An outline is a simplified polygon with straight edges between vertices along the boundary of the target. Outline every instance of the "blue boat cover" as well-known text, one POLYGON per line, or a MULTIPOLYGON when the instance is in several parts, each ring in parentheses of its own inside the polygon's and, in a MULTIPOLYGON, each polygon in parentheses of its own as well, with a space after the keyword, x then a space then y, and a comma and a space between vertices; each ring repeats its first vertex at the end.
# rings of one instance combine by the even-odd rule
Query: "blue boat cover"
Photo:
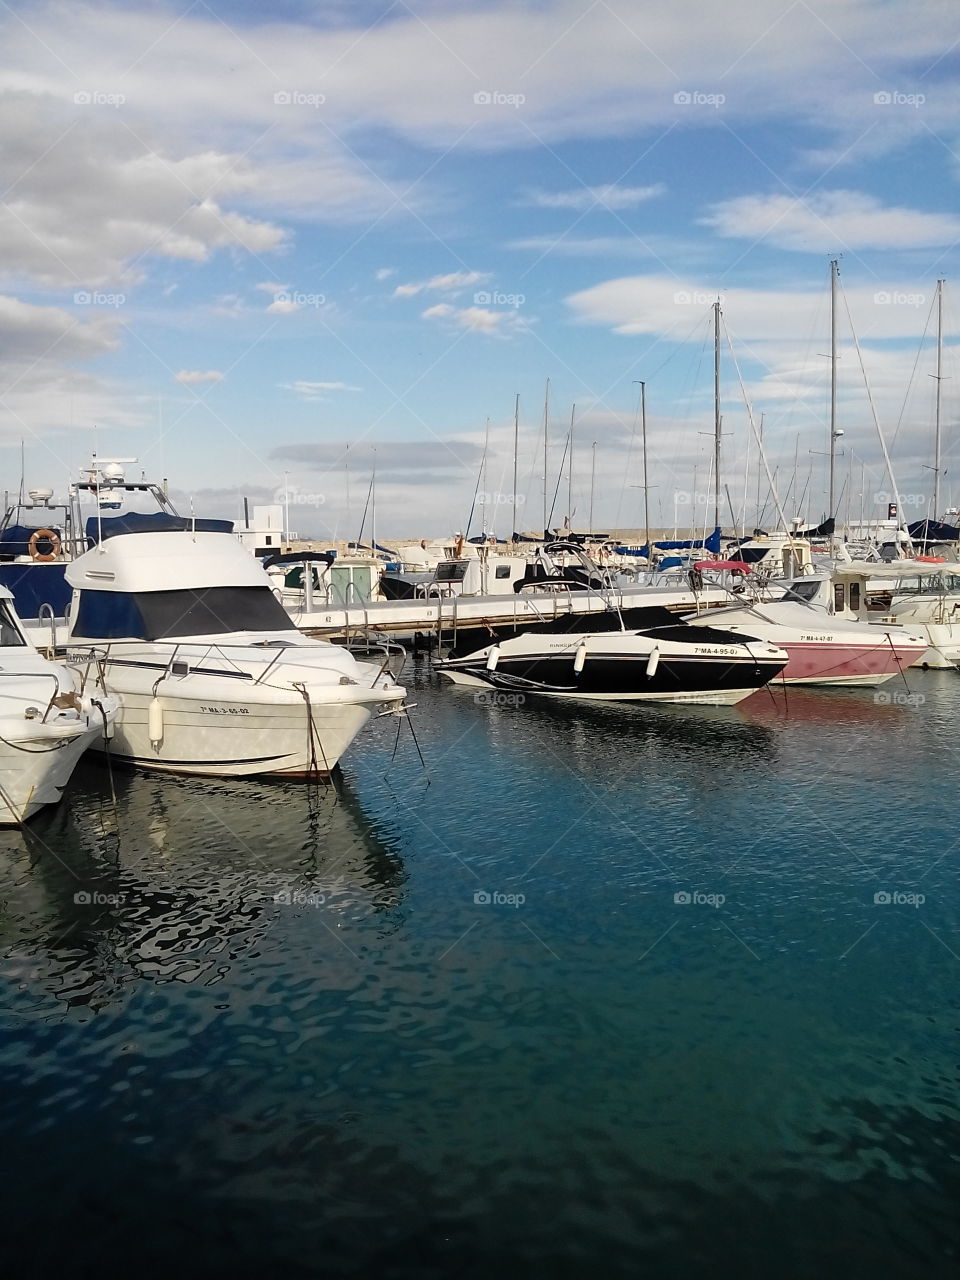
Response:
POLYGON ((192 531, 232 533, 234 521, 173 516, 165 512, 148 514, 132 512, 118 517, 88 517, 86 524, 86 536, 95 544, 101 535, 104 540, 117 535, 148 532, 192 531))
POLYGON ((29 554, 28 545, 30 537, 39 529, 49 529, 61 536, 63 532, 58 526, 40 523, 29 526, 18 524, 8 526, 0 531, 0 556, 24 556, 29 554))
POLYGON ((62 617, 73 592, 65 578, 66 563, 62 562, 44 563, 0 563, 0 583, 12 592, 17 613, 24 621, 37 619, 41 605, 50 604, 56 617, 62 617))
MULTIPOLYGON (((685 540, 659 541, 652 543, 655 549, 669 551, 703 548, 715 555, 719 554, 721 547, 721 529, 719 525, 708 537, 698 540, 685 540)), ((648 557, 648 547, 645 545, 635 550, 620 546, 615 549, 616 553, 626 555, 648 557)))

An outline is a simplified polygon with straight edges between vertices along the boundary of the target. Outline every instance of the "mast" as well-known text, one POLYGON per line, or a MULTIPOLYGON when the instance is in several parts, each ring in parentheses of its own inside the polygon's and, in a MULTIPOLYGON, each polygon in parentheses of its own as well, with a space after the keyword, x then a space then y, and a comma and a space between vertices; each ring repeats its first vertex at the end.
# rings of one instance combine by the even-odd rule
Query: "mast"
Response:
POLYGON ((648 561, 650 556, 649 492, 648 475, 647 438, 646 416, 645 381, 639 381, 641 402, 641 428, 643 475, 644 509, 645 539, 648 561))
POLYGON ((596 452, 597 442, 593 442, 592 447, 591 476, 590 494, 589 515, 589 533, 593 534, 594 491, 595 489, 595 476, 596 452))
POLYGON ((545 388, 543 432, 544 438, 543 469, 543 539, 547 540, 548 500, 548 475, 547 471, 548 461, 548 424, 550 379, 547 379, 545 388))
POLYGON ((943 329, 943 291, 944 279, 937 281, 937 312, 938 322, 936 390, 935 434, 933 519, 937 521, 940 517, 941 432, 941 393, 942 371, 943 329))
POLYGON ((833 259, 830 264, 831 273, 831 357, 830 418, 829 461, 828 518, 834 517, 836 444, 837 436, 836 420, 837 410, 837 296, 838 260, 833 259))
POLYGON ((573 510, 572 497, 572 490, 574 455, 574 427, 576 404, 572 404, 569 434, 568 492, 567 514, 568 522, 568 530, 572 530, 572 514, 573 510))
POLYGON ((484 536, 488 533, 487 522, 487 464, 489 439, 490 420, 488 416, 485 421, 485 428, 484 445, 481 463, 481 477, 482 481, 481 502, 481 521, 482 525, 481 532, 484 536))
POLYGON ((519 425, 519 392, 515 397, 514 432, 513 471, 513 491, 512 496, 513 518, 513 531, 516 532, 517 518, 518 453, 519 425))
POLYGON ((720 461, 721 439, 720 378, 720 339, 721 305, 718 297, 714 305, 714 376, 715 408, 714 467, 714 528, 720 527, 720 461))

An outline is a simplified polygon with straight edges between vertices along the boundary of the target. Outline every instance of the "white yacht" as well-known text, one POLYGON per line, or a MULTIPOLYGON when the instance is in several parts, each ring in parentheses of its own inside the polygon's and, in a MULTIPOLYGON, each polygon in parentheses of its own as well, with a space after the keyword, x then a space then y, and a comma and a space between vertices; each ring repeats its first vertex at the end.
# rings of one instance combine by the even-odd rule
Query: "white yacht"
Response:
POLYGON ((92 686, 88 690, 69 667, 46 660, 27 639, 13 606, 12 592, 0 586, 0 825, 20 824, 44 806, 58 802, 82 753, 90 746, 110 735, 117 710, 116 701, 92 686))
POLYGON ((112 753, 134 764, 163 771, 218 776, 271 775, 328 776, 371 715, 381 709, 398 708, 406 695, 388 669, 386 652, 382 663, 358 661, 349 650, 301 634, 276 598, 264 570, 230 533, 205 529, 203 521, 156 514, 141 532, 131 532, 135 517, 98 520, 98 544, 68 565, 66 574, 73 591, 68 645, 72 663, 91 676, 100 671, 107 690, 120 699, 112 753))

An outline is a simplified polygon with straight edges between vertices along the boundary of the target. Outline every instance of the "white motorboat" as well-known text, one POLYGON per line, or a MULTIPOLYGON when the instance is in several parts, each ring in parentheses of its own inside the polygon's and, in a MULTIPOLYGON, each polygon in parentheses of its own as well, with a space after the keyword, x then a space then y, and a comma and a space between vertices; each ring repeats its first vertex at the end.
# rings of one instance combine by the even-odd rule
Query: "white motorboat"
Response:
POLYGON ((301 635, 274 595, 267 574, 230 533, 203 530, 202 521, 153 516, 147 532, 130 532, 127 518, 101 520, 98 545, 69 564, 66 575, 73 589, 69 644, 72 662, 92 677, 97 670, 120 704, 112 750, 118 758, 152 769, 215 776, 273 775, 324 776, 329 774, 373 713, 399 707, 406 695, 389 670, 386 652, 382 662, 361 662, 347 649, 301 635))
POLYGON ((888 563, 854 561, 833 565, 831 580, 813 579, 790 583, 791 594, 804 595, 841 617, 870 623, 873 627, 902 628, 925 638, 927 647, 913 659, 913 665, 925 668, 954 669, 960 665, 960 575, 957 564, 931 557, 925 560, 898 560, 888 563))
MULTIPOLYGON (((789 654, 789 660, 778 679, 785 683, 850 686, 877 686, 907 670, 927 649, 927 638, 916 630, 890 624, 883 629, 854 620, 836 616, 795 596, 780 600, 757 600, 699 614, 684 615, 686 621, 756 637, 781 647, 789 654)), ((819 581, 801 578, 800 583, 819 581)))
POLYGON ((683 622, 660 606, 565 617, 533 625, 517 633, 505 629, 486 641, 466 640, 435 666, 442 674, 456 683, 489 687, 509 693, 609 701, 644 701, 730 705, 745 699, 779 675, 787 660, 787 653, 771 643, 683 622))
POLYGON ((0 825, 21 824, 44 806, 58 802, 82 753, 111 732, 117 709, 116 701, 92 686, 85 691, 72 669, 45 659, 27 639, 13 607, 12 592, 0 586, 0 825))

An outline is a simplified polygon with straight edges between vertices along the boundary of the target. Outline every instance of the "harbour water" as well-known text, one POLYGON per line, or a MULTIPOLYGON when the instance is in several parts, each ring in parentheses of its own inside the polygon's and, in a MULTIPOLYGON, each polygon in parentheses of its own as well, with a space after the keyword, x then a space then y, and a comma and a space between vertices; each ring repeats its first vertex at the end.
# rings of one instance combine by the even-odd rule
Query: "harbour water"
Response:
POLYGON ((960 1193, 957 1004, 960 975, 957 803, 960 680, 955 673, 909 672, 910 689, 765 692, 734 708, 550 704, 439 686, 424 662, 411 660, 404 675, 427 771, 407 730, 380 720, 355 742, 338 788, 161 777, 81 765, 65 804, 0 839, 0 1131, 6 1161, 4 1267, 9 1275, 260 1275, 381 1277, 779 1276, 924 1277, 956 1274, 960 1193))

